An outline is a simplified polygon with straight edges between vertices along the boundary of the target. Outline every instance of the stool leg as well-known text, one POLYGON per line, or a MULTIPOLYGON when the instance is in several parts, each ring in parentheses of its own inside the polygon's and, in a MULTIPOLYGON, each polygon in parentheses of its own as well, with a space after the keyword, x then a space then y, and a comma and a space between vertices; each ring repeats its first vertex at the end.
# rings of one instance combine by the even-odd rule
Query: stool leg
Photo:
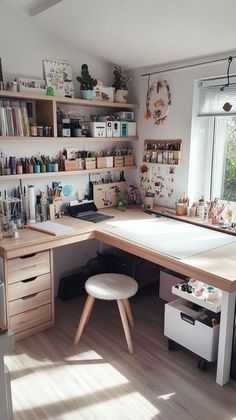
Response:
POLYGON ((133 347, 130 333, 129 326, 126 313, 125 307, 123 301, 124 300, 117 300, 117 302, 121 318, 125 335, 128 347, 129 353, 133 354, 133 347))
POLYGON ((85 325, 88 320, 91 313, 92 309, 95 299, 93 296, 89 295, 88 295, 83 311, 81 317, 76 333, 74 341, 75 346, 76 345, 78 344, 83 331, 85 325))
POLYGON ((129 301, 128 299, 123 299, 123 301, 125 308, 128 320, 131 326, 133 327, 135 326, 134 323, 133 317, 129 301))

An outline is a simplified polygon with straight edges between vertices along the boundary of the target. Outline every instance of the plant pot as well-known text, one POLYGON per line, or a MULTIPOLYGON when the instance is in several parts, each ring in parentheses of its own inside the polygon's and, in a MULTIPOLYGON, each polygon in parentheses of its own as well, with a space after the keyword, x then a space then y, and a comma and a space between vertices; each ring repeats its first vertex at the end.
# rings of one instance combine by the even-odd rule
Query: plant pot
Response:
POLYGON ((81 98, 84 99, 88 100, 92 100, 93 96, 93 90, 81 90, 81 98))
POLYGON ((126 103, 128 98, 128 90, 118 90, 120 89, 116 90, 115 95, 115 102, 117 102, 126 103))

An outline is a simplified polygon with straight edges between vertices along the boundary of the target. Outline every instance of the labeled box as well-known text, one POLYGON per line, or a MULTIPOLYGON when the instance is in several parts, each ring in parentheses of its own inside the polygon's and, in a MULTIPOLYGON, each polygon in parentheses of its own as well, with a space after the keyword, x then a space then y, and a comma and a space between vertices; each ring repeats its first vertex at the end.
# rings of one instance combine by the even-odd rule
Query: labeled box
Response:
POLYGON ((128 136, 136 136, 136 122, 128 122, 128 136))
POLYGON ((106 160, 106 157, 97 157, 97 168, 99 169, 106 168, 106 162, 107 164, 106 160))
POLYGON ((73 171, 78 170, 77 161, 75 160, 70 160, 66 159, 64 162, 64 170, 67 171, 73 171))
POLYGON ((113 137, 120 137, 120 121, 112 121, 112 129, 113 137))
POLYGON ((90 122, 90 128, 91 136, 94 137, 106 137, 106 126, 107 126, 106 122, 90 122))
POLYGON ((112 121, 107 121, 106 123, 106 127, 107 137, 113 137, 113 126, 112 121))

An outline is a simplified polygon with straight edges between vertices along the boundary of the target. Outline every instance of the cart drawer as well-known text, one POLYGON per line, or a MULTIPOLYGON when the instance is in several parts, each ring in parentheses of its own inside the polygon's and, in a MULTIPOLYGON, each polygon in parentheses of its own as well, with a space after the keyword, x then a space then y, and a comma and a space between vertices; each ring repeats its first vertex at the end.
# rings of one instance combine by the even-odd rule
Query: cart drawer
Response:
POLYGON ((28 329, 52 320, 52 309, 51 304, 47 304, 36 308, 10 317, 10 328, 16 333, 27 330, 28 329))
POLYGON ((8 284, 19 282, 18 281, 24 280, 37 275, 44 274, 50 272, 50 264, 49 251, 45 251, 34 254, 29 255, 24 258, 22 257, 13 259, 8 261, 8 284))
POLYGON ((21 298, 13 301, 9 302, 9 315, 12 316, 16 315, 23 312, 33 309, 51 302, 51 293, 50 289, 41 292, 35 293, 21 298))
POLYGON ((203 310, 201 313, 194 311, 186 306, 183 299, 178 299, 165 305, 164 335, 205 359, 211 362, 215 361, 217 358, 219 335, 219 324, 212 327, 203 323, 199 319, 200 315, 204 313, 203 310))
POLYGON ((8 300, 11 301, 24 297, 28 296, 41 291, 48 289, 50 289, 50 273, 48 273, 43 275, 37 276, 35 276, 25 280, 19 281, 17 283, 11 284, 8 287, 8 300))

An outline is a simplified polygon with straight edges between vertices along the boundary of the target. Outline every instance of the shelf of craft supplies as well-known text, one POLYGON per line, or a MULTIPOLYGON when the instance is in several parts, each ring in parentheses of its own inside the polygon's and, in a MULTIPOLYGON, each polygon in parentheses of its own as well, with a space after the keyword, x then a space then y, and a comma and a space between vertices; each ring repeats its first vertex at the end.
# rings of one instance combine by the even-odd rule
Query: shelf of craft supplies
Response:
POLYGON ((79 175, 83 175, 96 173, 116 171, 124 171, 134 169, 136 169, 136 166, 125 166, 121 167, 116 167, 97 169, 89 169, 70 171, 47 172, 41 173, 24 174, 8 175, 1 175, 0 177, 0 181, 2 180, 7 181, 23 179, 39 178, 44 177, 59 177, 79 175))
POLYGON ((152 165, 163 166, 178 167, 182 165, 180 164, 175 164, 165 163, 149 162, 144 161, 143 160, 142 165, 146 165, 150 166, 152 165))
POLYGON ((109 141, 113 142, 134 141, 138 141, 140 137, 136 136, 116 137, 44 137, 22 136, 0 136, 0 141, 22 142, 23 141, 34 143, 35 142, 58 142, 62 143, 71 142, 78 142, 82 141, 87 142, 87 141, 92 142, 92 141, 97 142, 105 142, 103 141, 109 142, 109 141))
POLYGON ((123 103, 103 101, 86 100, 82 99, 73 98, 59 97, 53 96, 41 95, 34 93, 15 92, 11 91, 6 91, 0 90, 0 97, 3 98, 25 100, 45 101, 64 104, 81 106, 109 108, 124 109, 138 109, 139 105, 137 104, 123 103))
POLYGON ((219 295, 213 300, 204 300, 203 298, 195 296, 195 295, 182 290, 177 287, 180 285, 174 285, 176 286, 172 286, 172 293, 177 296, 181 297, 181 298, 196 304, 202 307, 215 313, 221 312, 221 304, 222 296, 220 291, 219 290, 219 295))

